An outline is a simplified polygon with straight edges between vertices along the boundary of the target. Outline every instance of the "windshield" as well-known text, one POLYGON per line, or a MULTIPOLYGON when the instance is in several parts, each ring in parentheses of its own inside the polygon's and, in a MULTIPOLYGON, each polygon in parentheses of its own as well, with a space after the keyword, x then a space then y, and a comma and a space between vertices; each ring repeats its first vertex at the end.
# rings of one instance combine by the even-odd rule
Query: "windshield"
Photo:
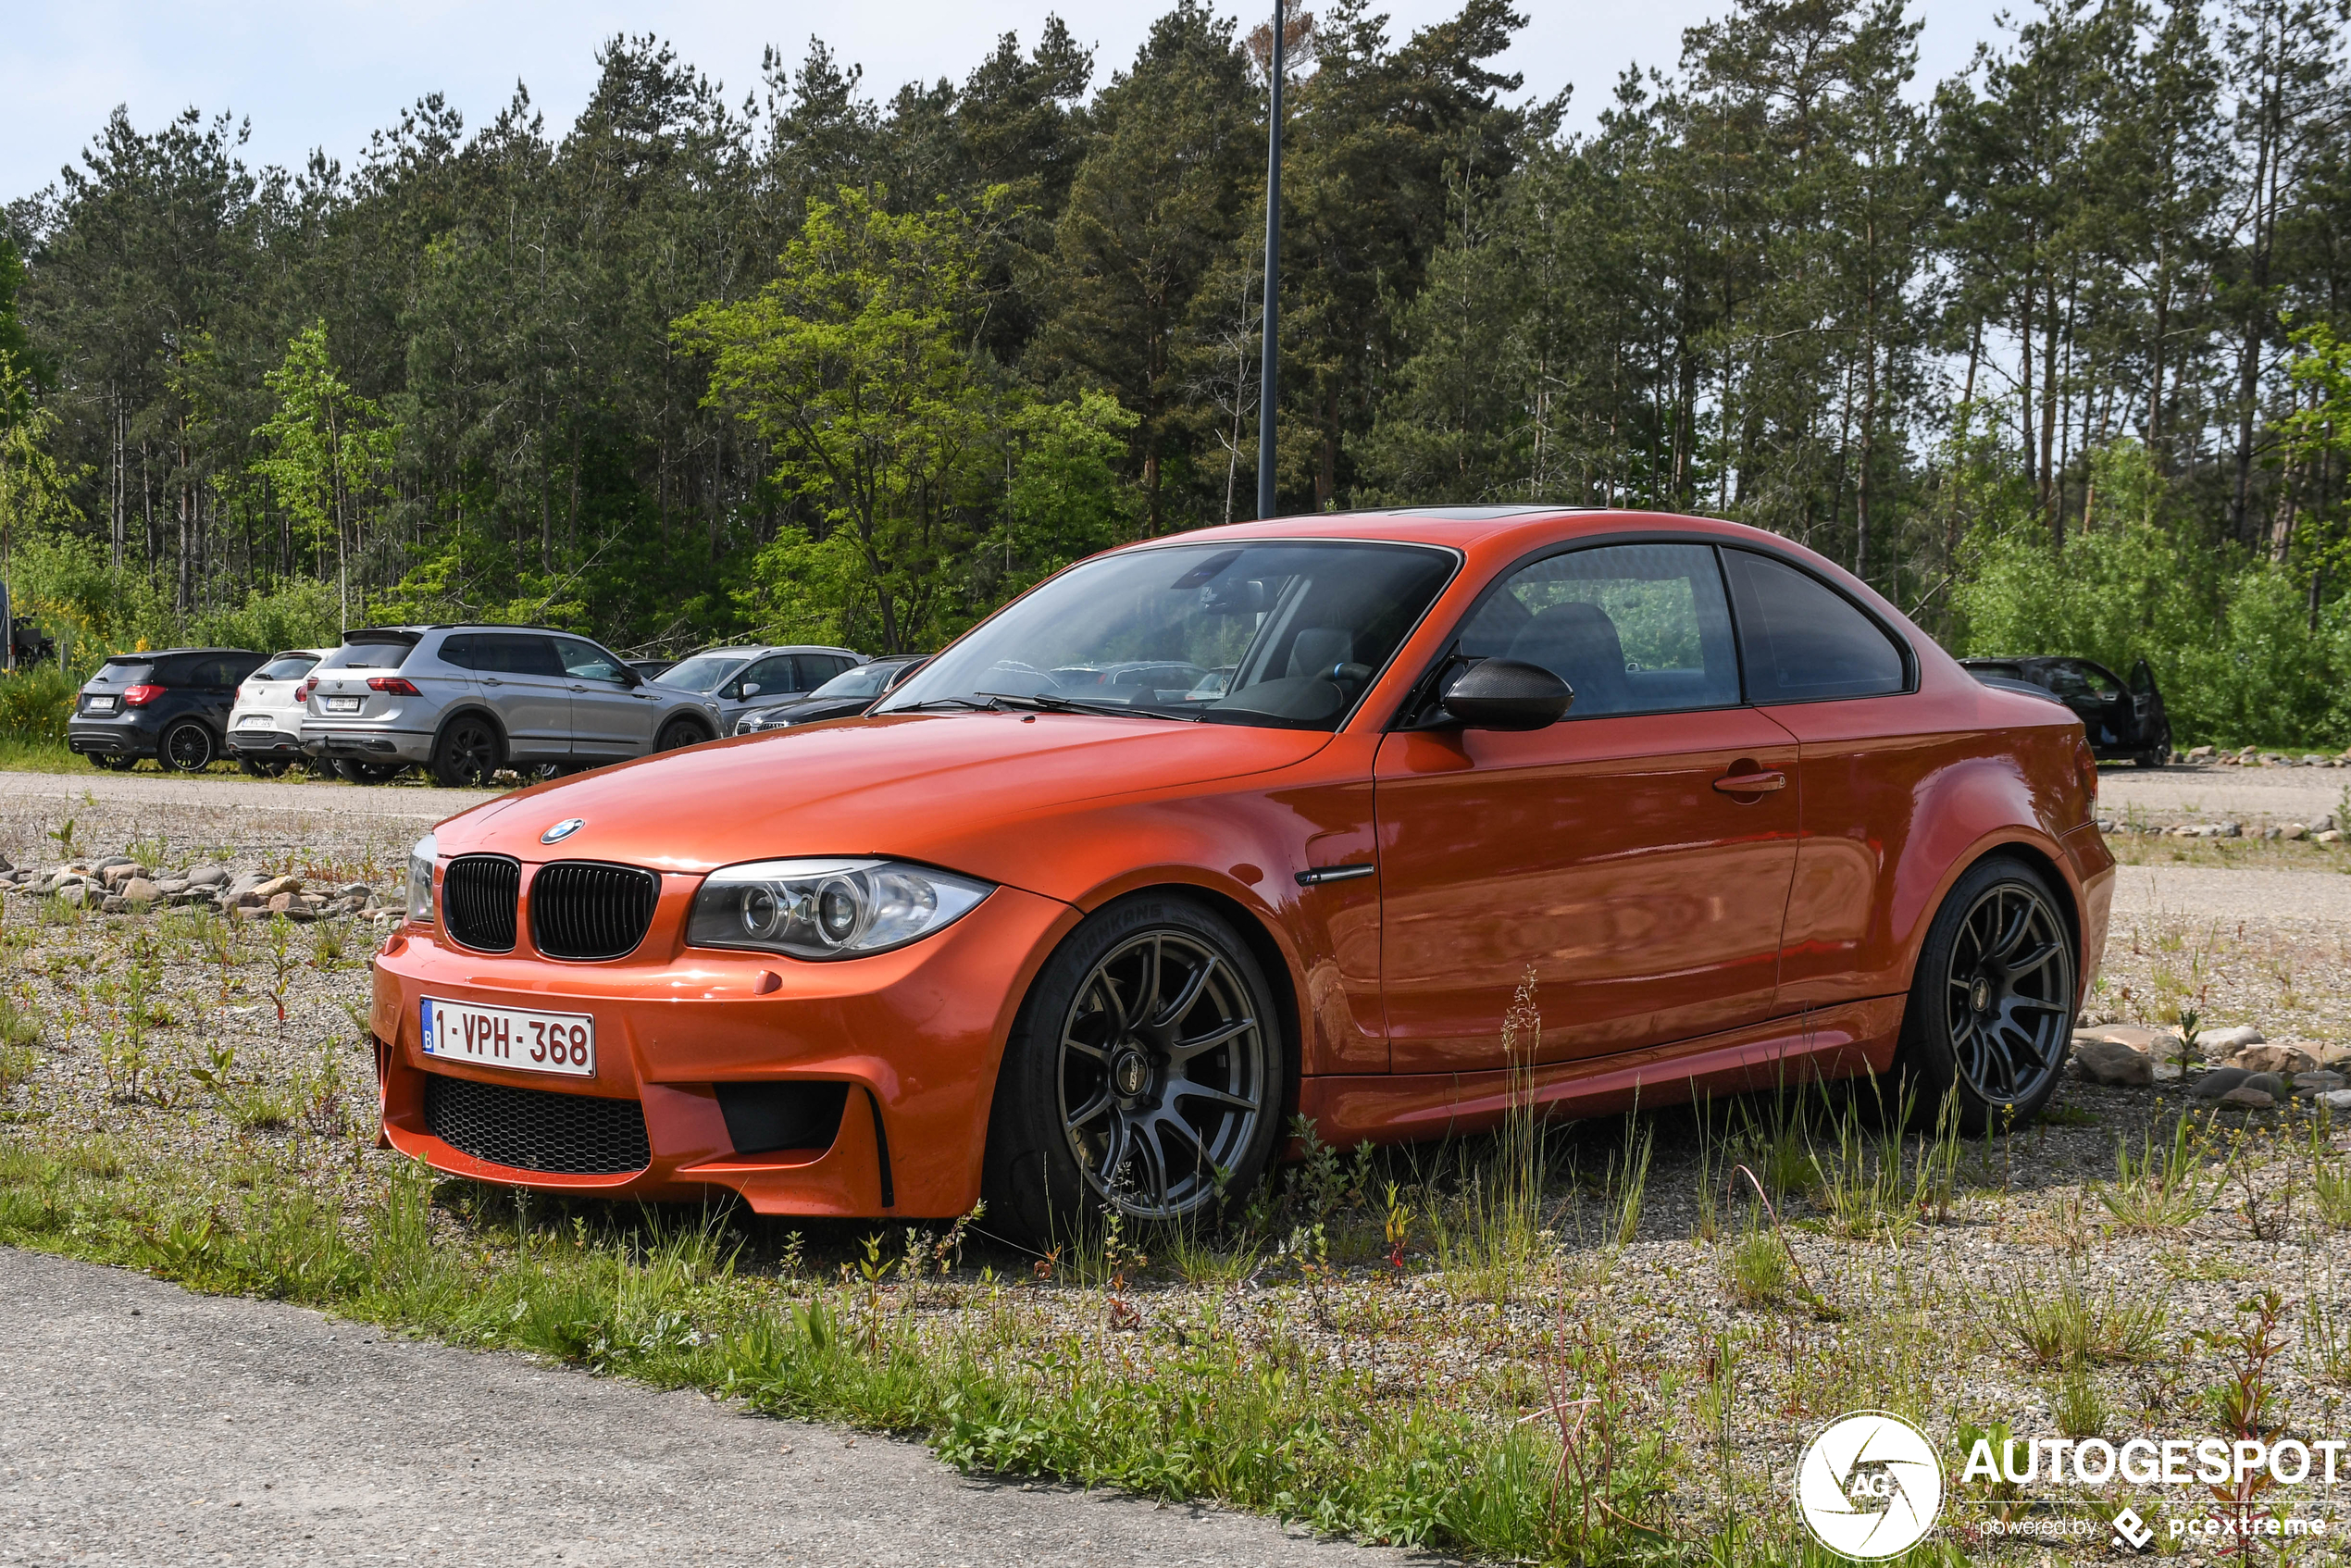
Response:
POLYGON ((661 684, 705 693, 715 690, 730 675, 744 665, 748 656, 741 653, 699 654, 690 657, 670 667, 657 678, 661 684))
POLYGON ((883 713, 964 706, 1072 707, 1278 728, 1335 729, 1452 574, 1452 554, 1428 546, 1282 541, 1241 545, 1159 546, 1113 554, 1081 565, 1014 604, 926 666, 876 710, 883 713))
POLYGON ((108 659, 92 678, 96 682, 139 684, 148 681, 153 672, 152 661, 135 661, 108 659))
POLYGON ((810 694, 810 700, 876 696, 886 688, 890 678, 905 666, 898 662, 877 662, 854 666, 825 682, 810 694))

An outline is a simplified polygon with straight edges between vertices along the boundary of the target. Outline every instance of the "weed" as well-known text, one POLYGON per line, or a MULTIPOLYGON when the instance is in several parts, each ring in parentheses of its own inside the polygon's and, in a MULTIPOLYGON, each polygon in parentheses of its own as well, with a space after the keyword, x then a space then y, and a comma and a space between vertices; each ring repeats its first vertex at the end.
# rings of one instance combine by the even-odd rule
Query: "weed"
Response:
POLYGON ((2102 1435, 2108 1424, 2108 1412, 2097 1388, 2084 1368, 2077 1366, 2069 1369, 2053 1392, 2052 1408, 2059 1432, 2067 1437, 2086 1438, 2102 1435))
POLYGON ((1725 1283, 1733 1298, 1744 1306, 1753 1308, 1777 1305, 1787 1297, 1792 1278, 1790 1257, 1779 1236, 1762 1227, 1760 1210, 1750 1210, 1750 1222, 1728 1253, 1725 1283))
POLYGON ((2169 1144, 2158 1146, 2151 1134, 2143 1135, 2141 1150, 2134 1157, 2126 1140, 2117 1140, 2117 1180, 2094 1188, 2099 1201, 2125 1233, 2150 1234, 2183 1227, 2208 1210, 2218 1186, 2206 1187, 2198 1173, 2207 1155, 2209 1125, 2200 1133, 2185 1116, 2175 1119, 2169 1144))
POLYGON ((2159 1345, 2166 1309, 2160 1301, 2119 1301, 2111 1287, 2102 1297, 2091 1294, 2078 1280, 2068 1279, 2054 1295, 2035 1292, 2020 1273, 1982 1304, 1978 1314, 1991 1334, 2033 1367, 2075 1370, 2084 1364, 2141 1361, 2152 1355, 2159 1345))

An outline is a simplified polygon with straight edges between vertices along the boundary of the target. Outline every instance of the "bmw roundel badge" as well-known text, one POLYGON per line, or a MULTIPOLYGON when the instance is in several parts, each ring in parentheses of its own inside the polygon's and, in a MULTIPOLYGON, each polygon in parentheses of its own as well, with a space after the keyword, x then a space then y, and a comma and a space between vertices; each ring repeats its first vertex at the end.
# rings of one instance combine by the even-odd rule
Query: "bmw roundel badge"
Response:
POLYGON ((585 826, 585 818, 574 817, 557 823, 542 833, 541 841, 545 844, 552 844, 566 839, 585 826))

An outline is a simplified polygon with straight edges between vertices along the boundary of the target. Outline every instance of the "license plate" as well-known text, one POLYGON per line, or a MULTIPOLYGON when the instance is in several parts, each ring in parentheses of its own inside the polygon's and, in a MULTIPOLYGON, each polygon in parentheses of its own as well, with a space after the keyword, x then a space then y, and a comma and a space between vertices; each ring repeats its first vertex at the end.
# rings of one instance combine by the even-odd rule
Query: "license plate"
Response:
POLYGON ((274 720, 266 716, 249 716, 242 720, 240 728, 246 730, 271 729, 275 728, 274 720))
POLYGON ((109 713, 115 711, 117 703, 117 698, 113 696, 93 696, 88 700, 88 711, 94 713, 109 713))
POLYGON ((326 711, 332 713, 358 713, 362 704, 362 699, 355 696, 330 696, 326 701, 326 711))
POLYGON ((514 1070, 585 1077, 594 1076, 594 1020, 592 1015, 504 1008, 426 997, 421 1002, 422 1048, 426 1055, 514 1070))

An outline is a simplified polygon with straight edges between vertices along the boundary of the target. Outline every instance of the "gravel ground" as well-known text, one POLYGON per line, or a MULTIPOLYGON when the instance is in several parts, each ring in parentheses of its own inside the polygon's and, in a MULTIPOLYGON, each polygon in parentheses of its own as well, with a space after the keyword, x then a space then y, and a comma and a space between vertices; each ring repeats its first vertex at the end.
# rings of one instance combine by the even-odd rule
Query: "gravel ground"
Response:
POLYGON ((2135 805, 2151 816, 2181 820, 2202 820, 2233 814, 2267 820, 2308 820, 2339 810, 2345 787, 2351 782, 2351 770, 2300 767, 2249 767, 2176 765, 2157 770, 2114 765, 2100 769, 2100 808, 2117 812, 2135 805))
POLYGON ((527 1361, 411 1341, 277 1303, 201 1298, 135 1275, 0 1249, 0 1313, 12 1326, 0 1344, 0 1564, 573 1564, 1039 1565, 1386 1564, 1405 1556, 1312 1542, 1253 1516, 957 1476, 916 1447, 804 1424, 750 1418, 695 1393, 658 1393, 527 1361))
MULTIPOLYGON (((2335 1437, 2351 1354, 2314 1316, 2351 1306, 2351 1176, 2335 1133, 2293 1115, 2229 1114, 2204 1124, 2178 1176, 2197 1197, 2190 1212, 2133 1230, 2116 1208, 2116 1144, 2168 1143, 2181 1097, 2070 1079, 2044 1124, 1952 1149, 1947 1197, 1921 1174, 1915 1141, 1889 1179, 1865 1123, 1789 1120, 1758 1101, 1715 1110, 1707 1129, 1687 1111, 1579 1124, 1556 1132, 1543 1236, 1507 1258, 1475 1241, 1472 1193, 1445 1174, 1462 1157, 1487 1182, 1499 1169, 1489 1144, 1294 1172, 1290 1212, 1244 1256, 1137 1263, 1114 1287, 1034 1276, 1019 1256, 976 1250, 954 1281, 904 1305, 947 1335, 983 1303, 1008 1346, 1098 1342, 1140 1375, 1186 1351, 1186 1325, 1214 1324, 1235 1342, 1369 1375, 1386 1398, 1453 1406, 1501 1424, 1539 1409, 1545 1379, 1573 1364, 1626 1432, 1662 1433, 1689 1462, 1659 1485, 1656 1517, 1690 1521, 1760 1510, 1781 1520, 1797 1444, 1823 1421, 1861 1405, 1915 1411, 1945 1437, 1963 1420, 2048 1436, 2095 1412, 2099 1431, 2206 1436, 2225 1356, 2185 1337, 2241 1327, 2239 1303, 2264 1286, 2283 1292, 2288 1350, 2265 1375, 2293 1432, 2335 1437), (2110 1330, 2133 1311, 2151 1313, 2140 1340, 2070 1365, 2029 1354, 2021 1325, 2045 1322, 2062 1290, 2110 1330), (1786 1228, 1777 1235, 1730 1168, 1743 1162, 1773 1191, 1786 1228), (1405 1267, 1387 1264, 1386 1182, 1399 1183, 1405 1267)), ((355 1207, 388 1167, 366 1144, 367 1079, 353 1009, 364 1004, 366 937, 333 920, 273 939, 212 915, 68 915, 20 890, 6 892, 0 990, 42 1030, 23 1083, 0 1091, 13 1136, 68 1151, 105 1139, 198 1173, 233 1172, 264 1158, 355 1207), (132 963, 155 974, 143 1086, 127 1094, 120 1059, 132 963), (233 1047, 228 1091, 202 1090, 189 1074, 233 1047)), ((2317 846, 2245 844, 2308 869, 2165 864, 2125 869, 2097 1004, 2110 1015, 2168 1024, 2191 1006, 2206 1028, 2249 1022, 2276 1039, 2351 1039, 2351 884, 2317 846)), ((78 845, 183 865, 195 859, 391 886, 418 823, 388 809, 427 792, 285 785, 286 805, 250 782, 95 778, 108 791, 17 787, 0 803, 0 852, 51 862, 67 815, 78 845)), ((158 1362, 144 1352, 78 1366, 74 1387, 124 1402, 57 1475, 68 1499, 124 1491, 105 1445, 138 1424, 158 1362)), ((646 1412, 641 1475, 660 1475, 677 1399, 462 1357, 489 1401, 527 1385, 646 1412)), ((224 1495, 243 1473, 190 1447, 179 1480, 114 1504, 131 1533, 224 1495)), ((425 1471, 379 1469, 429 1429, 404 1424, 389 1437, 342 1415, 352 1462, 405 1509, 437 1510, 425 1471)), ((854 1255, 854 1227, 812 1226, 784 1269, 771 1236, 746 1256, 785 1293, 811 1291, 854 1255)), ((302 1322, 324 1378, 358 1375, 394 1350, 369 1335, 288 1313, 252 1324, 302 1322)), ((450 1246, 491 1246, 464 1184, 445 1183, 437 1221, 450 1246)), ((915 1526, 904 1560, 953 1561, 962 1545, 915 1526)), ((1993 1503, 1972 1495, 1951 1504, 1955 1524, 1982 1524, 1993 1503)), ((537 1546, 541 1515, 523 1511, 506 1550, 537 1546)), ((842 1535, 836 1561, 879 1549, 873 1536, 842 1535)), ((90 1335, 91 1304, 44 1329, 90 1335)), ((422 1392, 375 1415, 418 1422, 422 1392)), ((61 1276, 62 1300, 106 1300, 61 1276)), ((698 1406, 728 1432, 764 1429, 698 1406)), ((94 1552, 112 1549, 96 1529, 71 1538, 94 1552)), ((33 1339, 35 1361, 68 1354, 33 1339)))

